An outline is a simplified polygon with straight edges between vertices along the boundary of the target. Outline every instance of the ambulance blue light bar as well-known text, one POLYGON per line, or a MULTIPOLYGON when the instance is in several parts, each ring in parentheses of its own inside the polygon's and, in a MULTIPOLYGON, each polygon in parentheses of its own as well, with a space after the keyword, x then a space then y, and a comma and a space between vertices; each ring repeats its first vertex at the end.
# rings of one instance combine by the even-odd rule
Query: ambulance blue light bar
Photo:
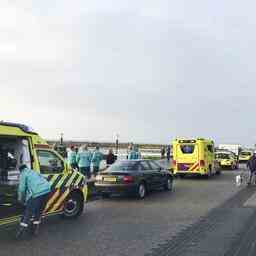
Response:
POLYGON ((5 122, 1 121, 0 124, 1 125, 13 127, 16 127, 27 133, 31 133, 35 134, 37 133, 33 130, 34 129, 26 125, 17 123, 5 122))

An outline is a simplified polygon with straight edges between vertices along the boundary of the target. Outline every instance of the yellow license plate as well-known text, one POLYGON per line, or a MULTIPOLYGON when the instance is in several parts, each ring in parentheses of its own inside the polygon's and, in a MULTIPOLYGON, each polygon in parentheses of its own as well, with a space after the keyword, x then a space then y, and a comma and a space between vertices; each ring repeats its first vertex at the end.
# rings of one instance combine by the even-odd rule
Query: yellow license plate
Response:
POLYGON ((116 177, 106 177, 105 176, 104 181, 111 182, 116 182, 116 177))

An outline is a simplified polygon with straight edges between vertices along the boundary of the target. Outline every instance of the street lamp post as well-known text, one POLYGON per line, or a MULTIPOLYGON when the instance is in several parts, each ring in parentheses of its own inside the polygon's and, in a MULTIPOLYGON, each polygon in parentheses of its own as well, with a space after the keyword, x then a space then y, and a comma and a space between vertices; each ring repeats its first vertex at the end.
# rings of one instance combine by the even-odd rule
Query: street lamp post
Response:
POLYGON ((60 136, 61 134, 60 143, 62 146, 63 144, 63 135, 65 134, 61 133, 60 136))
POLYGON ((116 156, 118 156, 118 152, 119 142, 119 134, 116 134, 116 156))

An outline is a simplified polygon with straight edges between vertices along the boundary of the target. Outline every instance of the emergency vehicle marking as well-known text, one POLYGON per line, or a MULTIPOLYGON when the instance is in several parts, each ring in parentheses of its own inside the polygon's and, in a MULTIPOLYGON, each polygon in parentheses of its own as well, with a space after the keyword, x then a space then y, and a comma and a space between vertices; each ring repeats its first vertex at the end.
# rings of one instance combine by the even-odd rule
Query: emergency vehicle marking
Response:
POLYGON ((49 200, 44 211, 44 213, 52 213, 56 211, 60 211, 62 210, 64 205, 63 204, 66 198, 72 189, 72 187, 80 187, 83 185, 84 181, 84 176, 78 172, 76 171, 71 172, 73 173, 65 174, 61 174, 49 175, 46 177, 48 181, 52 184, 51 189, 52 192, 49 200))
POLYGON ((60 191, 61 190, 57 190, 53 195, 49 201, 48 202, 44 211, 44 213, 46 213, 52 205, 57 198, 59 197, 60 191))
POLYGON ((60 197, 57 202, 53 205, 53 208, 49 210, 49 212, 53 212, 57 210, 59 210, 57 209, 61 206, 62 208, 62 204, 68 195, 70 191, 69 187, 60 197))
POLYGON ((189 170, 190 171, 194 171, 199 165, 199 163, 197 162, 191 166, 189 170))

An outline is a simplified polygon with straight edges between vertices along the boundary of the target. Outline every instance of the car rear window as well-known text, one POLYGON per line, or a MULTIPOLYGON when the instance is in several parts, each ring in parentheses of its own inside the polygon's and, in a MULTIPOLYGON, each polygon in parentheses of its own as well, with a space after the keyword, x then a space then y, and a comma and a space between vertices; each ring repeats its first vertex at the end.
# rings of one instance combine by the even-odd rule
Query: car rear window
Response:
POLYGON ((230 155, 229 154, 219 153, 220 154, 216 154, 216 158, 219 159, 230 159, 230 155))
POLYGON ((184 145, 180 145, 180 148, 183 154, 193 154, 193 153, 195 149, 195 145, 191 144, 186 144, 184 145))
POLYGON ((121 161, 123 162, 118 162, 114 164, 110 167, 109 167, 107 171, 112 172, 129 171, 138 171, 138 162, 132 161, 121 161))

